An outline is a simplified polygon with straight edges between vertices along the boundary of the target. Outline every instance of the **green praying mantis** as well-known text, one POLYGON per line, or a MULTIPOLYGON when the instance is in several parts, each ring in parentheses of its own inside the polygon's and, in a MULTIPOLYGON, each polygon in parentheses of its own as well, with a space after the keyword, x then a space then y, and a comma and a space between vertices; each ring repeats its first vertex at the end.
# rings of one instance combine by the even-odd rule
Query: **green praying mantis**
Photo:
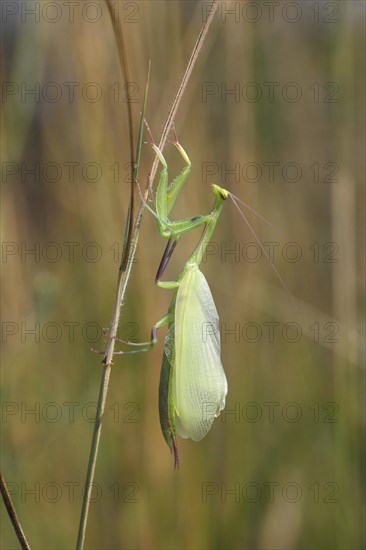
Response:
MULTIPOLYGON (((191 163, 187 154, 179 142, 174 131, 174 145, 185 162, 185 166, 178 176, 169 184, 168 175, 168 166, 162 152, 153 141, 149 127, 145 121, 150 137, 150 143, 161 164, 161 170, 155 196, 155 211, 144 201, 145 206, 156 217, 160 235, 168 241, 157 272, 155 281, 158 287, 174 291, 167 313, 151 328, 151 341, 138 343, 122 341, 128 345, 142 347, 134 351, 123 351, 115 353, 131 353, 150 350, 157 343, 157 330, 167 325, 159 387, 159 414, 161 427, 164 438, 174 456, 174 466, 179 467, 177 436, 199 441, 208 433, 215 419, 224 408, 228 386, 220 355, 220 337, 217 312, 209 286, 199 267, 212 236, 226 199, 231 198, 269 260, 266 252, 236 201, 240 202, 264 220, 264 219, 236 196, 215 184, 211 184, 214 200, 211 211, 205 215, 200 215, 174 221, 170 221, 169 214, 190 173, 191 163), (203 231, 198 243, 175 281, 162 281, 161 279, 180 237, 185 233, 202 226, 203 231)), ((283 282, 274 266, 277 274, 283 282)))

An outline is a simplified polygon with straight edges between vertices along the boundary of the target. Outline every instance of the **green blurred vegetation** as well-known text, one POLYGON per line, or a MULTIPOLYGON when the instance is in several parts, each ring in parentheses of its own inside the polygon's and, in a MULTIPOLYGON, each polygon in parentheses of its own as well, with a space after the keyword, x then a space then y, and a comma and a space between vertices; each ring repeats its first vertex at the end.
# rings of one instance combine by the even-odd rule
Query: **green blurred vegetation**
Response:
MULTIPOLYGON (((273 223, 273 229, 247 214, 262 241, 274 243, 274 262, 298 304, 294 308, 265 257, 253 262, 253 237, 231 203, 223 210, 211 252, 202 268, 211 287, 222 324, 222 358, 229 384, 226 412, 202 442, 180 441, 181 469, 176 471, 159 429, 157 395, 163 336, 155 350, 148 354, 115 358, 95 482, 98 490, 91 508, 85 547, 92 549, 360 549, 363 544, 364 482, 363 353, 364 195, 364 3, 350 0, 339 2, 295 2, 295 9, 281 0, 271 21, 266 6, 245 11, 245 2, 232 2, 236 17, 225 12, 231 4, 222 2, 176 120, 177 133, 192 162, 192 175, 173 212, 176 217, 208 212, 212 202, 211 181, 229 188, 273 223), (215 92, 204 100, 203 91, 209 82, 215 92), (290 22, 296 7, 302 12, 297 22, 290 22), (238 85, 240 96, 223 94, 238 85), (293 175, 297 165, 302 168, 298 182, 293 175), (270 177, 268 163, 274 163, 274 178, 270 177), (239 175, 224 173, 237 167, 239 175), (206 178, 207 167, 217 172, 206 178), (262 173, 253 181, 258 165, 262 173)), ((62 16, 58 22, 52 7, 38 18, 2 12, 2 276, 2 470, 14 493, 15 504, 32 549, 72 548, 75 544, 92 429, 90 421, 98 395, 101 372, 99 357, 89 352, 92 346, 103 350, 103 337, 92 324, 109 326, 118 267, 117 256, 127 210, 129 161, 125 99, 111 23, 103 1, 83 13, 80 3, 70 23, 68 8, 60 1, 62 16), (39 163, 40 177, 25 172, 39 163), (39 338, 27 331, 39 326, 39 338)), ((206 2, 176 1, 115 2, 124 29, 133 84, 130 88, 137 130, 149 58, 152 66, 147 118, 157 139, 202 23, 206 2)), ((153 324, 166 310, 171 294, 154 286, 155 273, 166 243, 159 238, 154 219, 146 213, 136 261, 121 322, 121 336, 146 340, 153 324)), ((200 233, 181 239, 166 276, 176 276, 200 233)), ((2 549, 19 547, 2 505, 2 549)), ((172 176, 181 168, 181 159, 170 145, 165 150, 172 176)), ((145 178, 152 162, 152 151, 144 145, 140 174, 145 178)))

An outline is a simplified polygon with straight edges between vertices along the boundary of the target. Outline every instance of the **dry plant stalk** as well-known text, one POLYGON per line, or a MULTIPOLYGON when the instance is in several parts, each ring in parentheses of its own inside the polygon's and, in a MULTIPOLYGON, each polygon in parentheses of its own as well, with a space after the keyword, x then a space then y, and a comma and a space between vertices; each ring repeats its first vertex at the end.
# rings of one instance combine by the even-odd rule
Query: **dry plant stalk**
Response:
MULTIPOLYGON (((135 159, 133 152, 132 118, 131 105, 127 102, 129 115, 128 116, 130 128, 131 165, 135 167, 133 174, 131 191, 130 204, 126 226, 126 234, 122 258, 117 280, 117 289, 114 302, 111 324, 109 329, 103 361, 103 367, 97 409, 87 471, 76 550, 81 550, 84 544, 91 492, 95 471, 103 417, 105 409, 115 345, 121 310, 130 276, 138 241, 144 207, 141 203, 134 222, 133 223, 134 205, 134 188, 136 183, 137 173, 135 159)), ((161 151, 164 147, 185 90, 203 45, 214 16, 217 10, 217 0, 213 0, 209 15, 200 32, 194 47, 184 75, 165 123, 158 147, 161 151)), ((122 31, 113 17, 110 0, 107 0, 119 50, 119 55, 124 81, 128 82, 128 74, 127 60, 122 31)), ((156 158, 153 163, 146 192, 146 196, 153 183, 158 166, 158 159, 156 158)))
POLYGON ((5 506, 14 529, 16 535, 19 541, 20 545, 23 550, 30 550, 30 547, 24 533, 17 515, 12 501, 4 478, 1 472, 0 474, 0 491, 2 495, 5 506))

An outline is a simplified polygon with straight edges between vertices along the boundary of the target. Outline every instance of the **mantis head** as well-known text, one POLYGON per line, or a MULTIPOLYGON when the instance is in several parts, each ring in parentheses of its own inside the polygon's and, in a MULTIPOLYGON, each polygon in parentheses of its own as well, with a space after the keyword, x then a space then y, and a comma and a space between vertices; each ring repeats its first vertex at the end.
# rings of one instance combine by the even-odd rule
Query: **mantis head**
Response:
POLYGON ((227 199, 229 195, 229 192, 225 189, 215 184, 211 184, 211 187, 213 192, 218 199, 222 201, 227 199))

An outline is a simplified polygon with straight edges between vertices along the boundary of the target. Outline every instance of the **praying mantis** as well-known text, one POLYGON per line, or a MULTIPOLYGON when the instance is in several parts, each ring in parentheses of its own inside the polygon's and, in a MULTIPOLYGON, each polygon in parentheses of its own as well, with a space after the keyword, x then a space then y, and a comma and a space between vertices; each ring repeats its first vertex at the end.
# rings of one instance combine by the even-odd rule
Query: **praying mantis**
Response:
POLYGON ((191 170, 191 163, 187 154, 177 139, 175 132, 173 143, 185 162, 185 166, 178 176, 169 184, 168 179, 168 166, 162 153, 153 141, 149 127, 145 121, 150 137, 150 143, 160 162, 161 169, 155 197, 155 211, 145 204, 156 218, 160 235, 168 241, 157 272, 155 281, 158 287, 174 291, 167 313, 152 328, 150 342, 125 342, 135 346, 144 346, 138 351, 146 351, 157 343, 157 329, 167 325, 159 387, 159 414, 161 427, 164 438, 174 456, 175 468, 179 465, 178 448, 176 440, 177 435, 197 441, 201 440, 211 428, 213 421, 224 407, 228 387, 220 356, 220 336, 218 328, 218 314, 207 282, 199 267, 211 238, 224 203, 230 193, 224 189, 212 183, 212 190, 215 198, 211 211, 206 215, 201 215, 174 221, 170 221, 169 214, 191 170), (205 226, 201 238, 175 281, 161 281, 162 277, 179 239, 185 233, 201 226, 205 226))
MULTIPOLYGON (((212 236, 226 199, 231 198, 248 225, 269 260, 267 254, 236 201, 253 211, 249 206, 227 190, 215 184, 211 184, 214 200, 211 210, 208 214, 195 216, 173 221, 168 216, 191 171, 191 163, 187 154, 179 142, 174 129, 174 139, 171 143, 175 146, 185 163, 184 168, 169 185, 168 176, 168 166, 162 152, 153 141, 149 127, 145 121, 150 137, 150 143, 161 164, 161 170, 155 196, 155 211, 144 201, 145 206, 156 217, 160 235, 168 241, 157 272, 155 281, 158 287, 174 291, 167 313, 151 328, 151 341, 137 343, 124 341, 129 345, 142 347, 139 351, 147 351, 157 343, 157 330, 167 325, 159 387, 159 413, 161 429, 165 440, 173 454, 175 467, 179 467, 177 436, 199 441, 209 432, 215 418, 224 409, 228 386, 220 355, 220 337, 217 312, 209 286, 199 267, 212 236), (203 231, 198 243, 175 281, 161 281, 162 277, 180 237, 185 233, 202 226, 203 231)), ((135 353, 122 351, 117 353, 135 353)))

